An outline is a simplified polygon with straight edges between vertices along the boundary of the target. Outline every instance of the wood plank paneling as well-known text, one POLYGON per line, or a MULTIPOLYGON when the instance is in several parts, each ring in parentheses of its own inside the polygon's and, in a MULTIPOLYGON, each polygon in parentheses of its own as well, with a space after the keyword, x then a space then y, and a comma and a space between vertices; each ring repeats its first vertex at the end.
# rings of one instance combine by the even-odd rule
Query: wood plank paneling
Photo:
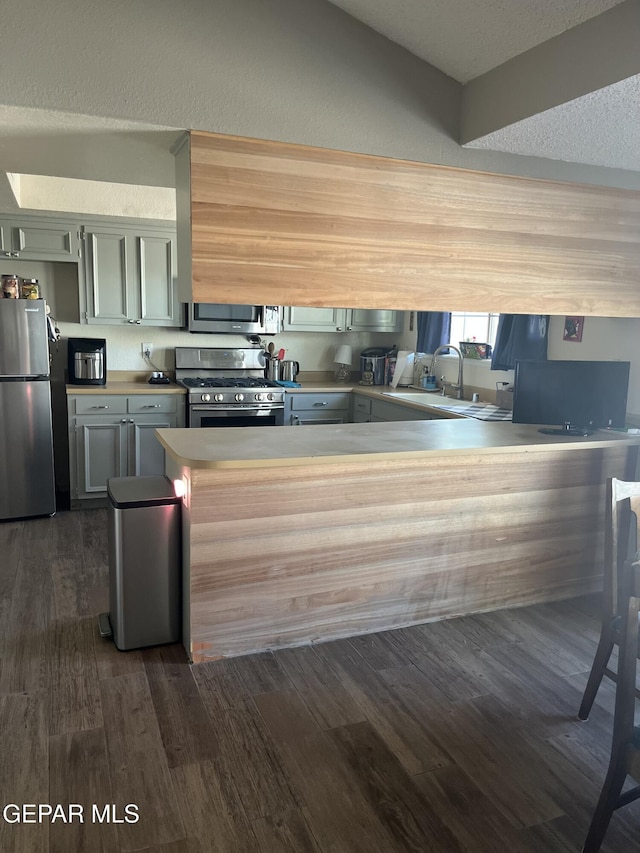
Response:
POLYGON ((198 661, 358 634, 462 614, 569 597, 598 588, 601 572, 604 483, 607 476, 623 476, 638 455, 635 446, 564 450, 556 446, 542 453, 513 452, 465 457, 442 454, 419 459, 277 468, 245 470, 194 470, 189 521, 190 557, 191 638, 198 661), (277 500, 271 499, 277 484, 277 500))
POLYGON ((523 178, 261 140, 194 132, 190 133, 192 293, 196 301, 315 305, 416 310, 465 310, 640 317, 640 295, 637 284, 640 267, 640 192, 523 178))

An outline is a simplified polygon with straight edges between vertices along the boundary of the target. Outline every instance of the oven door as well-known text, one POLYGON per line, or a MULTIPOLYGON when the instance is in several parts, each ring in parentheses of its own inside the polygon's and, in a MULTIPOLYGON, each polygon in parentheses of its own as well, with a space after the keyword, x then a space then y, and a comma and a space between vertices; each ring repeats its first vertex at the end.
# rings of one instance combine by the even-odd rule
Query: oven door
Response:
POLYGON ((279 426, 284 425, 284 408, 264 407, 231 407, 225 408, 200 405, 194 405, 189 408, 189 427, 193 428, 279 426))

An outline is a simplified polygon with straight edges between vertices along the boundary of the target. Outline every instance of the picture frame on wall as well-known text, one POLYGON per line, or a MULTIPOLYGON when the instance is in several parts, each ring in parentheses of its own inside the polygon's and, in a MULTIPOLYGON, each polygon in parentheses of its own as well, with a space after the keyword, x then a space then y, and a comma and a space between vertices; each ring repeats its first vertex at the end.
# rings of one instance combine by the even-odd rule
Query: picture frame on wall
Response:
POLYGON ((582 340, 584 321, 584 317, 580 316, 566 316, 564 326, 563 340, 570 342, 581 342, 582 340))

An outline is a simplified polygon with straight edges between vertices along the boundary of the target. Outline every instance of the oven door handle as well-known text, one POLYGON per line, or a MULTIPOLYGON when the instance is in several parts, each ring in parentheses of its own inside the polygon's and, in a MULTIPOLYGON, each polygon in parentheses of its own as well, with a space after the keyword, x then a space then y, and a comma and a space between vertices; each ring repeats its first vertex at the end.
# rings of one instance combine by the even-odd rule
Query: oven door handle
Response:
POLYGON ((280 410, 284 409, 284 404, 269 404, 262 406, 212 406, 206 405, 190 405, 190 411, 197 412, 207 412, 213 414, 216 412, 234 412, 245 413, 280 410))

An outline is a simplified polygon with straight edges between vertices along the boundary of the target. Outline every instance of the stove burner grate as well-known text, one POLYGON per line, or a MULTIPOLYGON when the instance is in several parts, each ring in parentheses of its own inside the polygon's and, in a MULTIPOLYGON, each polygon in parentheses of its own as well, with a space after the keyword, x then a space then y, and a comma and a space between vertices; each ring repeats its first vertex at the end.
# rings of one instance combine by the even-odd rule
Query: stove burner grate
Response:
POLYGON ((188 388, 270 388, 281 387, 269 380, 263 378, 247 377, 222 377, 218 378, 210 377, 188 377, 181 380, 182 384, 188 388))

